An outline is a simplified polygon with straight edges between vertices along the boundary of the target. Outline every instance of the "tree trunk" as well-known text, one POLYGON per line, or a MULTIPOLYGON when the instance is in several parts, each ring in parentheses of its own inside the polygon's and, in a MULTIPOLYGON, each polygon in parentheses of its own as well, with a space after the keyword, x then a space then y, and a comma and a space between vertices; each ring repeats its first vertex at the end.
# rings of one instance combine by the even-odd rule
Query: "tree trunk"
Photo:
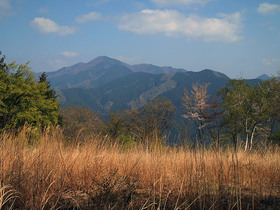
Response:
POLYGON ((247 151, 249 142, 249 133, 247 120, 246 118, 245 124, 246 138, 245 149, 245 153, 247 151))
POLYGON ((256 126, 254 126, 251 136, 250 141, 250 146, 249 150, 251 151, 253 145, 253 141, 256 129, 256 126))
POLYGON ((248 136, 249 134, 247 132, 246 137, 245 149, 245 153, 247 151, 248 147, 249 137, 248 136))

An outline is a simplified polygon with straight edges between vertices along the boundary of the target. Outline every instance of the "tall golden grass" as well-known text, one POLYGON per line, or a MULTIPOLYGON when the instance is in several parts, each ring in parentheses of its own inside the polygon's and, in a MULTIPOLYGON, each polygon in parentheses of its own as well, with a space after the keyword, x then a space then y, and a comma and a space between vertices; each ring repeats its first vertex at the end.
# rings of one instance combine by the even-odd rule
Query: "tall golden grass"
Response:
POLYGON ((114 143, 107 137, 92 136, 80 143, 70 144, 65 141, 61 132, 58 128, 47 130, 38 136, 30 137, 30 133, 26 127, 20 133, 2 133, 0 141, 0 209, 85 209, 279 209, 280 205, 280 149, 275 147, 261 151, 246 153, 241 150, 237 153, 230 149, 210 150, 189 149, 181 147, 155 146, 148 148, 142 145, 137 145, 132 148, 125 148, 114 143))

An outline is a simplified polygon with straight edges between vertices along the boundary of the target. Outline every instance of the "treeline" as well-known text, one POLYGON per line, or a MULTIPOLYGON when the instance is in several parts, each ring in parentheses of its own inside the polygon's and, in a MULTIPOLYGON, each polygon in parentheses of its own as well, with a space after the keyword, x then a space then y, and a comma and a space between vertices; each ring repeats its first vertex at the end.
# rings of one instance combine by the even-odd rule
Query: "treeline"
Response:
POLYGON ((64 135, 71 141, 77 137, 81 140, 86 139, 87 136, 100 135, 104 136, 109 135, 113 139, 117 140, 124 144, 133 144, 137 142, 148 144, 161 144, 166 134, 165 132, 171 124, 171 118, 175 111, 175 108, 169 99, 157 99, 148 103, 143 107, 139 109, 127 110, 123 112, 110 112, 108 121, 98 113, 95 113, 88 108, 77 106, 72 106, 60 109, 60 112, 62 116, 62 126, 64 131, 64 135))
MULTIPOLYGON (((26 123, 38 130, 42 130, 48 126, 60 125, 67 141, 83 141, 89 136, 108 136, 112 139, 128 145, 140 142, 146 144, 161 144, 167 140, 168 130, 174 119, 175 108, 169 99, 160 98, 150 102, 141 108, 129 110, 122 112, 111 112, 107 119, 85 107, 75 106, 59 109, 59 103, 54 92, 51 88, 45 73, 40 76, 39 81, 35 80, 27 64, 23 65, 18 65, 14 63, 6 64, 4 55, 0 60, 0 127, 1 131, 21 129, 26 123)), ((256 142, 260 143, 265 146, 269 143, 279 143, 280 135, 278 127, 280 116, 279 106, 280 102, 280 81, 276 78, 253 84, 247 83, 244 79, 230 80, 226 86, 217 92, 217 96, 213 97, 207 94, 208 84, 194 83, 191 90, 185 89, 182 100, 183 112, 179 115, 188 122, 192 123, 188 140, 202 147, 212 145, 218 148, 222 145, 230 145, 236 147, 243 145, 245 150, 251 150, 256 142)), ((183 142, 189 142, 182 139, 183 142)))
POLYGON ((223 141, 232 143, 236 149, 240 145, 244 146, 245 151, 252 149, 255 142, 262 144, 262 146, 266 146, 270 143, 280 143, 279 139, 280 103, 280 82, 278 78, 274 78, 264 81, 251 84, 242 79, 230 80, 227 85, 218 91, 215 97, 207 95, 207 88, 208 84, 193 84, 191 93, 185 89, 183 100, 183 104, 185 112, 182 116, 187 119, 192 121, 196 128, 195 138, 200 145, 204 145, 211 140, 218 148, 223 141))

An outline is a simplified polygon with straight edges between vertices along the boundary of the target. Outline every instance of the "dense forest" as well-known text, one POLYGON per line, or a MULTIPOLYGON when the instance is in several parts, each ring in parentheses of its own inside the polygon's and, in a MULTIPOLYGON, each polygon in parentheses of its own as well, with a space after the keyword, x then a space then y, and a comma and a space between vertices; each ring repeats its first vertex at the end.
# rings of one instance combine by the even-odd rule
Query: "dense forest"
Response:
POLYGON ((109 209, 114 208, 129 209, 182 208, 191 209, 218 208, 240 209, 245 207, 251 209, 276 208, 280 206, 279 192, 280 170, 279 154, 280 134, 279 126, 280 116, 280 82, 277 77, 253 84, 248 83, 243 79, 231 80, 213 96, 208 94, 208 83, 193 83, 191 89, 184 89, 184 96, 181 102, 184 109, 180 115, 180 119, 174 117, 176 108, 168 98, 156 98, 141 107, 119 112, 110 112, 107 118, 88 108, 80 106, 72 106, 61 108, 55 92, 48 81, 46 73, 41 74, 38 80, 35 79, 27 64, 19 65, 14 62, 6 64, 4 55, 0 60, 0 121, 1 143, 0 208, 16 208, 20 209, 31 208, 56 208, 109 209), (168 145, 169 129, 174 120, 180 120, 185 127, 176 145, 168 145))

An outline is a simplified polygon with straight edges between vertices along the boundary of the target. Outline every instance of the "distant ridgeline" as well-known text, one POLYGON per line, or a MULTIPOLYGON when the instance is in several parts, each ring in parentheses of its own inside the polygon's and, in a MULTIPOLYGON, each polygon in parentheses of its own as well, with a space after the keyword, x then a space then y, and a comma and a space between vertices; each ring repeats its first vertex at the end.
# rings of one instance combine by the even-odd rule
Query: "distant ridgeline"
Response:
MULTIPOLYGON (((208 83, 208 94, 213 95, 229 81, 229 77, 222 73, 207 69, 197 72, 187 71, 183 69, 178 69, 170 67, 163 67, 147 64, 129 65, 112 58, 101 56, 87 63, 79 63, 69 67, 65 67, 57 71, 47 73, 48 79, 51 83, 52 88, 56 89, 62 107, 73 105, 80 105, 90 108, 94 111, 106 115, 111 111, 122 111, 133 108, 139 108, 156 98, 163 97, 168 98, 176 107, 175 121, 180 124, 182 112, 182 98, 184 94, 184 88, 191 90, 192 84, 197 83, 208 83)), ((263 79, 267 79, 267 75, 263 75, 259 78, 254 80, 247 80, 251 83, 259 82, 263 79)))

